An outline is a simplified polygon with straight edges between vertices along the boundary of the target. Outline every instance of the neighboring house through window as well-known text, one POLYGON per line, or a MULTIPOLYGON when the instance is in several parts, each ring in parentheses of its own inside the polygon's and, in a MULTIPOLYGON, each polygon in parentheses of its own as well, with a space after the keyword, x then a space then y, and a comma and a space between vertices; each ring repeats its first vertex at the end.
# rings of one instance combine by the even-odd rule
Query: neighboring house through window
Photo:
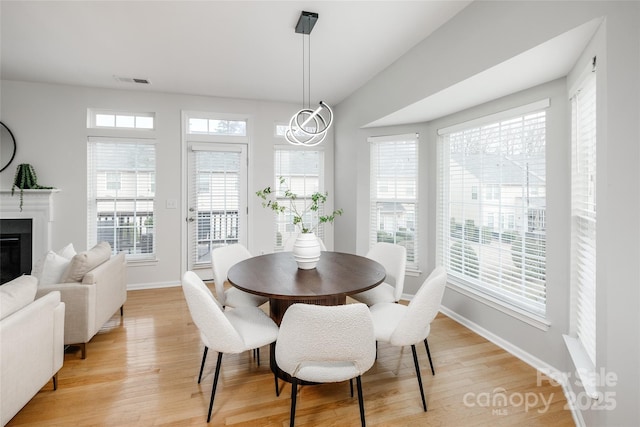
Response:
POLYGON ((437 262, 446 267, 451 283, 525 312, 544 321, 546 311, 546 173, 545 152, 546 118, 545 109, 548 105, 548 99, 509 111, 439 130, 438 155, 437 262))
MULTIPOLYGON (((324 152, 320 150, 297 149, 283 146, 276 146, 274 154, 275 193, 278 203, 294 203, 284 198, 284 191, 288 189, 298 196, 295 202, 299 213, 312 203, 311 195, 316 192, 324 193, 324 152), (280 177, 285 179, 285 186, 280 184, 280 177)), ((288 239, 298 235, 299 231, 293 224, 290 208, 284 213, 278 214, 276 218, 276 227, 274 241, 274 250, 281 250, 288 239)), ((321 207, 318 212, 308 212, 303 218, 304 223, 317 223, 317 217, 324 214, 321 207)), ((325 236, 325 224, 320 224, 315 232, 318 237, 324 240, 325 236)))
POLYGON ((136 139, 90 137, 88 143, 88 247, 102 241, 109 242, 114 253, 125 251, 128 260, 155 259, 155 189, 156 167, 156 146, 153 141, 136 139))
POLYGON ((368 138, 370 149, 370 247, 377 242, 388 242, 405 246, 407 251, 407 270, 418 270, 418 231, 417 227, 418 209, 418 135, 414 134, 373 137, 368 138))

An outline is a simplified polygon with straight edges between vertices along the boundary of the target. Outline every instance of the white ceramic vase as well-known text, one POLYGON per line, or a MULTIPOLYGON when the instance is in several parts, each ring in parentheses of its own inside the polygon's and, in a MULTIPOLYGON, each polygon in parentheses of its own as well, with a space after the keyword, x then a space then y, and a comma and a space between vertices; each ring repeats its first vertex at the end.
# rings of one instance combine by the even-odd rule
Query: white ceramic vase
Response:
POLYGON ((321 248, 318 239, 314 233, 300 233, 294 242, 293 251, 293 255, 298 265, 298 268, 306 270, 315 268, 320 258, 321 248))

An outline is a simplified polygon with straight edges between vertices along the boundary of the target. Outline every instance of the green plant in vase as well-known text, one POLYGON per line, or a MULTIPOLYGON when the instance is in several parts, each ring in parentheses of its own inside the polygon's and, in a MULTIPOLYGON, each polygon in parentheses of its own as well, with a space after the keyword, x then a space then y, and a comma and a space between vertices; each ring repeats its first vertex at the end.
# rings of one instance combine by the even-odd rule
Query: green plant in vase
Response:
MULTIPOLYGON (((328 193, 315 192, 310 196, 311 202, 300 211, 295 201, 299 200, 298 195, 294 193, 287 187, 282 194, 285 201, 278 202, 273 191, 270 186, 256 192, 257 196, 262 199, 262 207, 270 209, 276 213, 286 213, 288 210, 292 216, 292 223, 299 229, 301 233, 314 233, 320 224, 327 223, 333 223, 336 217, 342 215, 343 209, 337 209, 328 215, 308 215, 312 218, 317 218, 316 221, 311 220, 305 224, 304 218, 309 213, 318 213, 327 201, 328 193)), ((281 176, 279 180, 280 185, 285 186, 287 181, 281 176)))

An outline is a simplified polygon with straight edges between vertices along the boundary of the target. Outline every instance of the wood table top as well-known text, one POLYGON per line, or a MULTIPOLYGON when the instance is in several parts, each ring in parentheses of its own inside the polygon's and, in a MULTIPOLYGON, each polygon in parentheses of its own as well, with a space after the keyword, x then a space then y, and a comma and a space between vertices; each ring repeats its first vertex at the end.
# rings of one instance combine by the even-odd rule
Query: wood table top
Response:
POLYGON ((347 296, 373 288, 384 281, 386 274, 384 267, 377 262, 365 257, 352 254, 326 251, 321 253, 320 259, 315 269, 303 270, 298 268, 291 252, 280 252, 253 257, 236 264, 229 269, 228 280, 233 286, 250 293, 276 299, 292 299, 299 300, 338 296, 347 296))

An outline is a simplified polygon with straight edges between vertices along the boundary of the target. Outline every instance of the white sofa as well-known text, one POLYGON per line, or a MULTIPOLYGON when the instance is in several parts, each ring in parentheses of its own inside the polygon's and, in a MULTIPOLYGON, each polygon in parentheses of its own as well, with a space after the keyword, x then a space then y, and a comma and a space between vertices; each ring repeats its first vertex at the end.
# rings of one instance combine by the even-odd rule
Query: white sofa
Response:
POLYGON ((63 365, 64 355, 63 341, 65 304, 60 302, 60 292, 52 292, 40 298, 35 298, 38 279, 29 275, 24 275, 0 286, 0 422, 3 427, 28 403, 35 394, 53 378, 54 389, 57 389, 57 373, 63 365))
POLYGON ((86 345, 107 321, 119 310, 123 316, 123 305, 127 299, 126 282, 126 264, 124 252, 111 256, 109 255, 111 250, 107 243, 102 243, 89 250, 76 254, 71 260, 69 266, 60 280, 65 283, 47 284, 39 283, 37 295, 41 296, 53 291, 60 291, 61 299, 66 305, 64 340, 65 345, 77 345, 81 347, 83 360, 86 356, 86 345), (97 252, 102 252, 98 257, 97 252))

